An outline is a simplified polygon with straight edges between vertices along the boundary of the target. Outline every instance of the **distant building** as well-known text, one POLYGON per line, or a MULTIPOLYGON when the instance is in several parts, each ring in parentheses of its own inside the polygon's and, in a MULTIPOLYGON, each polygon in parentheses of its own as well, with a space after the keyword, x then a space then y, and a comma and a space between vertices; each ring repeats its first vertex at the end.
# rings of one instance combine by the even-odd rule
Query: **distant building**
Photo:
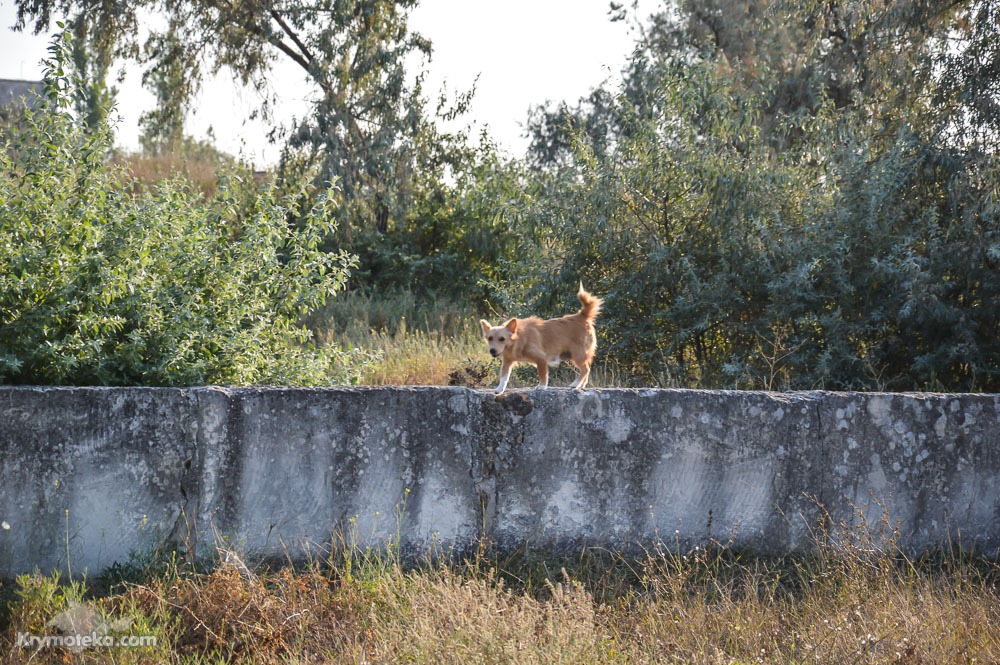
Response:
POLYGON ((0 79, 0 107, 29 108, 36 108, 44 89, 43 82, 35 81, 0 79))

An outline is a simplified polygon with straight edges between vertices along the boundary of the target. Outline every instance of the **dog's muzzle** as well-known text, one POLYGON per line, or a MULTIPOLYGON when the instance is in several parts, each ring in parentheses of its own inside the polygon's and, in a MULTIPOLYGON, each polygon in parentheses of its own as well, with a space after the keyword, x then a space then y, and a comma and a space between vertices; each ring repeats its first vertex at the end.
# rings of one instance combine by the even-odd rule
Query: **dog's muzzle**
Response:
POLYGON ((491 347, 490 352, 490 353, 492 357, 496 357, 500 354, 499 353, 496 349, 492 349, 491 347))

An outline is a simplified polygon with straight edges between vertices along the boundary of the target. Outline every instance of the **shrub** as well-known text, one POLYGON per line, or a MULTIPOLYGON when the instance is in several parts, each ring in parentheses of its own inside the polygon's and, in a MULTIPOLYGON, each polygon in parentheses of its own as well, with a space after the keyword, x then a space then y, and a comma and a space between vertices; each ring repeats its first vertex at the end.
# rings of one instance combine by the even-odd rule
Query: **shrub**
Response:
MULTIPOLYGON (((659 383, 658 374, 685 386, 775 389, 838 389, 996 391, 1000 385, 1000 270, 1000 209, 996 204, 1000 164, 992 125, 964 126, 973 115, 964 92, 954 91, 955 101, 932 110, 921 103, 882 106, 863 96, 840 108, 819 89, 814 105, 774 115, 782 79, 765 68, 730 67, 718 59, 667 52, 633 59, 634 77, 610 106, 595 107, 616 127, 612 142, 591 137, 593 119, 585 115, 558 137, 566 155, 536 172, 519 213, 536 247, 519 254, 513 298, 548 316, 565 308, 579 279, 607 302, 598 330, 600 354, 616 359, 635 384, 659 383)), ((933 76, 914 97, 944 93, 933 76)))
POLYGON ((91 130, 68 112, 79 84, 64 72, 68 36, 53 41, 45 77, 46 101, 29 115, 13 142, 0 148, 0 381, 7 383, 158 385, 285 383, 314 384, 350 377, 330 375, 331 362, 340 351, 315 345, 301 320, 343 286, 354 259, 343 252, 321 252, 320 245, 333 227, 326 196, 307 198, 304 189, 279 197, 270 188, 254 191, 236 175, 222 176, 217 191, 205 198, 181 180, 169 180, 146 192, 132 195, 122 183, 123 175, 106 163, 112 140, 107 126, 91 130))

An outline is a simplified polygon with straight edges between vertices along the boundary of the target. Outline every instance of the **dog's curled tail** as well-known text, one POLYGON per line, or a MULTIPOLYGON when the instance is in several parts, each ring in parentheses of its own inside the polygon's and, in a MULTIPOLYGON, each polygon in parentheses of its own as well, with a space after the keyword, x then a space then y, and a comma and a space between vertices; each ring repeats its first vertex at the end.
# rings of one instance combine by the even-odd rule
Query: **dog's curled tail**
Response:
POLYGON ((585 290, 581 281, 579 290, 577 295, 582 305, 582 307, 579 313, 589 322, 593 322, 600 313, 603 305, 603 300, 593 295, 585 290))

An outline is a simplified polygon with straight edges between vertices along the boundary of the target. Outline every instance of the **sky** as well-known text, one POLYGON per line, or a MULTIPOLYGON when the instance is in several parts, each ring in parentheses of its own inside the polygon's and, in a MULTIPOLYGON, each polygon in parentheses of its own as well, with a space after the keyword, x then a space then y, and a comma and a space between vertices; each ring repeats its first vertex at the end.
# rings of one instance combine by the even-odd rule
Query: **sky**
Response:
MULTIPOLYGON (((549 101, 577 101, 603 82, 620 80, 620 72, 633 50, 635 37, 626 21, 613 23, 608 19, 609 0, 422 0, 410 16, 410 29, 431 40, 434 51, 427 68, 426 93, 434 99, 441 88, 453 95, 477 87, 466 123, 477 129, 485 128, 502 149, 517 157, 523 154, 528 142, 522 135, 529 107, 549 101)), ((262 101, 258 92, 244 89, 224 73, 206 83, 185 128, 188 134, 204 139, 211 130, 214 145, 265 170, 277 161, 279 148, 266 140, 270 126, 249 118, 262 101)), ((49 36, 11 31, 16 15, 14 0, 0 0, 0 79, 40 79, 49 36)), ((138 118, 153 106, 153 97, 142 88, 139 69, 119 63, 114 71, 124 73, 124 81, 112 83, 118 87, 117 144, 128 150, 138 150, 138 118)), ((307 112, 310 89, 294 64, 281 63, 269 81, 276 96, 275 121, 287 123, 307 112)), ((658 6, 654 0, 639 3, 643 18, 658 6)))

